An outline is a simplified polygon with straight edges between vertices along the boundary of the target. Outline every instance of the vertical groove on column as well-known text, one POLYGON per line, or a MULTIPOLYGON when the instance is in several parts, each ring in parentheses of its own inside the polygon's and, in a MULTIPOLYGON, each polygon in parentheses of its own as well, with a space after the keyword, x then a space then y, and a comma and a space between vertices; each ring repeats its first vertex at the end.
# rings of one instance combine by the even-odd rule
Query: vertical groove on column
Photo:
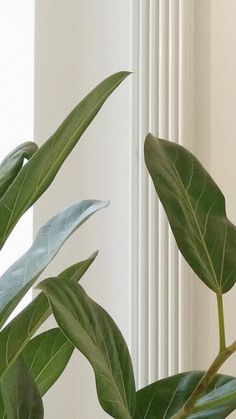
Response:
POLYGON ((138 219, 138 202, 139 156, 139 142, 138 121, 139 85, 138 75, 139 61, 139 7, 136 0, 131 0, 131 7, 132 11, 131 16, 131 29, 132 33, 131 38, 132 64, 132 69, 134 73, 132 76, 130 113, 132 116, 132 122, 130 128, 130 135, 131 139, 130 144, 130 183, 129 187, 130 193, 130 210, 129 214, 130 232, 129 242, 130 264, 130 287, 129 291, 130 295, 130 341, 131 353, 134 369, 135 379, 139 387, 138 376, 139 340, 138 329, 138 313, 139 311, 138 298, 138 228, 139 224, 138 219))
MULTIPOLYGON (((158 203, 157 196, 152 181, 149 176, 148 191, 149 198, 148 207, 148 219, 149 223, 148 230, 149 243, 148 254, 149 259, 148 266, 149 270, 148 281, 148 288, 149 288, 147 305, 149 309, 149 339, 148 343, 149 347, 149 371, 148 378, 150 383, 156 380, 158 376, 158 303, 158 262, 157 258, 158 250, 158 228, 159 218, 158 203)), ((154 135, 158 135, 158 98, 159 94, 158 89, 158 70, 159 66, 158 53, 158 34, 159 6, 158 1, 149 0, 150 9, 149 30, 149 131, 154 135)))
POLYGON ((138 322, 139 328, 138 332, 139 336, 138 377, 139 386, 143 386, 148 384, 148 335, 149 331, 148 324, 148 174, 144 162, 144 154, 143 149, 144 139, 148 131, 148 114, 149 110, 148 101, 148 82, 149 71, 148 67, 149 61, 149 34, 148 30, 149 16, 149 6, 148 1, 141 1, 139 8, 139 95, 139 184, 139 197, 138 201, 139 215, 138 259, 138 295, 139 303, 138 322))
MULTIPOLYGON (((183 110, 184 106, 183 105, 184 98, 182 86, 183 84, 183 54, 184 46, 183 44, 184 40, 183 21, 184 5, 182 0, 179 0, 179 124, 178 128, 179 132, 179 144, 183 145, 183 110)), ((181 276, 184 272, 184 262, 181 255, 179 255, 179 292, 178 296, 179 302, 179 367, 181 371, 183 368, 183 361, 185 349, 185 345, 183 343, 185 339, 185 334, 183 325, 185 321, 183 317, 184 313, 184 307, 186 295, 185 291, 184 282, 184 278, 181 276)))
MULTIPOLYGON (((158 333, 159 337, 158 348, 158 373, 160 378, 165 377, 168 373, 168 226, 166 217, 163 208, 160 206, 159 219, 158 244, 158 260, 159 266, 158 279, 158 333)), ((165 0, 160 0, 159 3, 159 113, 158 117, 159 125, 159 138, 168 138, 168 63, 168 45, 169 39, 168 28, 169 2, 165 0)))
MULTIPOLYGON (((179 60, 178 62, 179 54, 179 4, 178 0, 169 0, 169 96, 168 100, 169 104, 168 123, 168 139, 175 142, 178 142, 178 117, 179 111, 178 107, 179 85, 179 60)), ((171 230, 169 226, 168 236, 169 247, 168 260, 168 283, 169 287, 168 292, 169 316, 168 333, 169 338, 168 341, 168 374, 170 375, 178 372, 178 362, 179 358, 178 353, 179 346, 178 342, 179 338, 179 323, 178 319, 179 315, 179 303, 178 299, 179 295, 178 266, 178 250, 171 230)))
MULTIPOLYGON (((191 65, 192 61, 191 55, 192 45, 192 14, 193 0, 179 0, 179 129, 179 133, 178 135, 180 144, 187 147, 191 144, 192 114, 191 106, 192 80, 191 81, 192 73, 191 65)), ((191 343, 190 332, 191 324, 189 318, 191 303, 191 277, 190 268, 188 267, 181 254, 179 254, 179 371, 191 369, 191 343)))

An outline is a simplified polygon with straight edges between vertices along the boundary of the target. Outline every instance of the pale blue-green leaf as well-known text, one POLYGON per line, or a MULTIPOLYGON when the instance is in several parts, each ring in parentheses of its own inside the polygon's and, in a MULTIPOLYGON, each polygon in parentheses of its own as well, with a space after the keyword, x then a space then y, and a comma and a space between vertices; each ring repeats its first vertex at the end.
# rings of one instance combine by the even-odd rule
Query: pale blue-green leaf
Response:
POLYGON ((56 255, 64 243, 77 228, 81 225, 93 214, 97 211, 108 206, 107 202, 92 200, 87 200, 76 204, 62 211, 48 221, 40 230, 31 248, 6 271, 0 279, 0 325, 2 326, 8 317, 21 299, 43 271, 56 255))
POLYGON ((39 149, 22 169, 0 201, 0 247, 2 247, 10 233, 19 219, 23 214, 44 192, 49 186, 55 177, 59 169, 78 141, 83 133, 94 118, 108 97, 130 73, 126 72, 119 72, 109 77, 102 82, 93 90, 78 104, 52 136, 39 149))
POLYGON ((98 397, 101 405, 106 412, 115 418, 129 419, 133 418, 135 406, 135 387, 132 364, 126 343, 117 326, 105 310, 88 297, 82 287, 74 282, 69 282, 64 279, 56 279, 52 278, 42 282, 39 286, 46 294, 49 298, 53 313, 57 321, 60 328, 67 337, 87 358, 93 367, 95 374, 98 397))
POLYGON ((16 147, 12 152, 7 155, 0 165, 0 197, 2 197, 23 166, 23 163, 25 159, 29 160, 36 151, 37 151, 38 147, 34 142, 26 142, 16 147))
POLYGON ((221 191, 208 173, 196 158, 187 150, 181 146, 169 141, 158 139, 149 134, 145 142, 145 161, 154 183, 157 192, 166 212, 179 249, 192 268, 203 282, 214 291, 219 294, 227 292, 234 284, 236 280, 236 260, 235 256, 236 244, 236 227, 226 218, 225 205, 225 199, 221 191))
POLYGON ((36 385, 30 373, 23 360, 20 357, 11 367, 7 372, 1 382, 2 397, 6 416, 7 419, 43 419, 44 415, 44 412, 42 400, 36 385))

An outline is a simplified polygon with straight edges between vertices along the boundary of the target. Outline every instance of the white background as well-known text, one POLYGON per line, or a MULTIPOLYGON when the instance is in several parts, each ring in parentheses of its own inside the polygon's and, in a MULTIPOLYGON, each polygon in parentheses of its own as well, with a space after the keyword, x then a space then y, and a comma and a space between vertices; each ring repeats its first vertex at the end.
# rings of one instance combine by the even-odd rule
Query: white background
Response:
MULTIPOLYGON (((21 143, 27 141, 32 141, 34 132, 34 0, 0 0, 0 107, 0 133, 1 137, 0 144, 0 161, 13 149, 21 143)), ((31 209, 22 218, 3 248, 0 257, 0 273, 3 273, 8 266, 18 257, 27 250, 32 241, 33 233, 33 215, 31 209)), ((31 298, 29 292, 26 302, 31 298)))
MULTIPOLYGON (((130 257, 129 253, 130 223, 130 80, 126 80, 109 99, 84 135, 50 188, 36 206, 34 214, 34 231, 55 212, 77 201, 92 198, 112 201, 110 207, 98 213, 87 222, 76 232, 44 275, 57 274, 67 266, 85 258, 99 248, 99 255, 82 282, 89 294, 105 307, 118 323, 128 341, 130 332, 130 257)), ((61 0, 57 1, 39 0, 36 4, 36 46, 35 135, 42 143, 53 132, 72 108, 97 84, 107 76, 117 71, 131 69, 132 52, 131 47, 131 1, 83 0, 61 0)), ((46 418, 93 419, 106 417, 97 402, 94 377, 91 367, 82 356, 76 355, 70 365, 63 378, 46 397, 46 418)))

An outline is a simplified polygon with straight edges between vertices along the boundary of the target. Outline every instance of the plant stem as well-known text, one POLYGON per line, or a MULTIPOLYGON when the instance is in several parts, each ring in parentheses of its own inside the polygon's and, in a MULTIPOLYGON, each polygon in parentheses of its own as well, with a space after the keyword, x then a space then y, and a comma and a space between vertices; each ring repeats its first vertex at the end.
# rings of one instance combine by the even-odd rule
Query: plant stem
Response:
POLYGON ((225 327, 224 320, 223 299, 222 292, 217 295, 218 316, 219 324, 219 352, 211 365, 202 378, 199 383, 182 408, 174 415, 172 419, 184 419, 188 417, 191 413, 197 401, 200 397, 206 390, 215 377, 218 371, 225 361, 229 358, 232 353, 236 351, 236 341, 231 345, 227 347, 225 343, 225 327))
POLYGON ((217 300, 218 312, 219 328, 219 332, 220 348, 220 352, 222 352, 225 348, 225 331, 224 318, 223 301, 222 294, 217 294, 217 300))
POLYGON ((218 371, 223 364, 236 350, 236 340, 233 344, 225 348, 218 354, 209 368, 206 372, 193 392, 182 408, 171 419, 184 419, 188 417, 191 413, 193 409, 195 404, 199 398, 206 390, 209 385, 215 377, 218 371))

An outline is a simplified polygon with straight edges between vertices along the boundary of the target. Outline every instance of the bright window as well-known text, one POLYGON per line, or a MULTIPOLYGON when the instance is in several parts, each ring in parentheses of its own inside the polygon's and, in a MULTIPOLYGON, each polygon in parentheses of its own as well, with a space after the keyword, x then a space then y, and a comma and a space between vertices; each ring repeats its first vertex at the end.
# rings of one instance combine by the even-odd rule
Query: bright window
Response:
MULTIPOLYGON (((1 160, 14 148, 21 143, 33 139, 34 126, 33 122, 34 116, 34 0, 0 0, 0 121, 1 137, 0 158, 1 160)), ((31 245, 33 232, 32 223, 32 210, 30 210, 20 221, 7 242, 0 255, 0 275, 4 272, 8 266, 12 264, 31 245)), ((28 294, 27 299, 32 298, 28 294)))

